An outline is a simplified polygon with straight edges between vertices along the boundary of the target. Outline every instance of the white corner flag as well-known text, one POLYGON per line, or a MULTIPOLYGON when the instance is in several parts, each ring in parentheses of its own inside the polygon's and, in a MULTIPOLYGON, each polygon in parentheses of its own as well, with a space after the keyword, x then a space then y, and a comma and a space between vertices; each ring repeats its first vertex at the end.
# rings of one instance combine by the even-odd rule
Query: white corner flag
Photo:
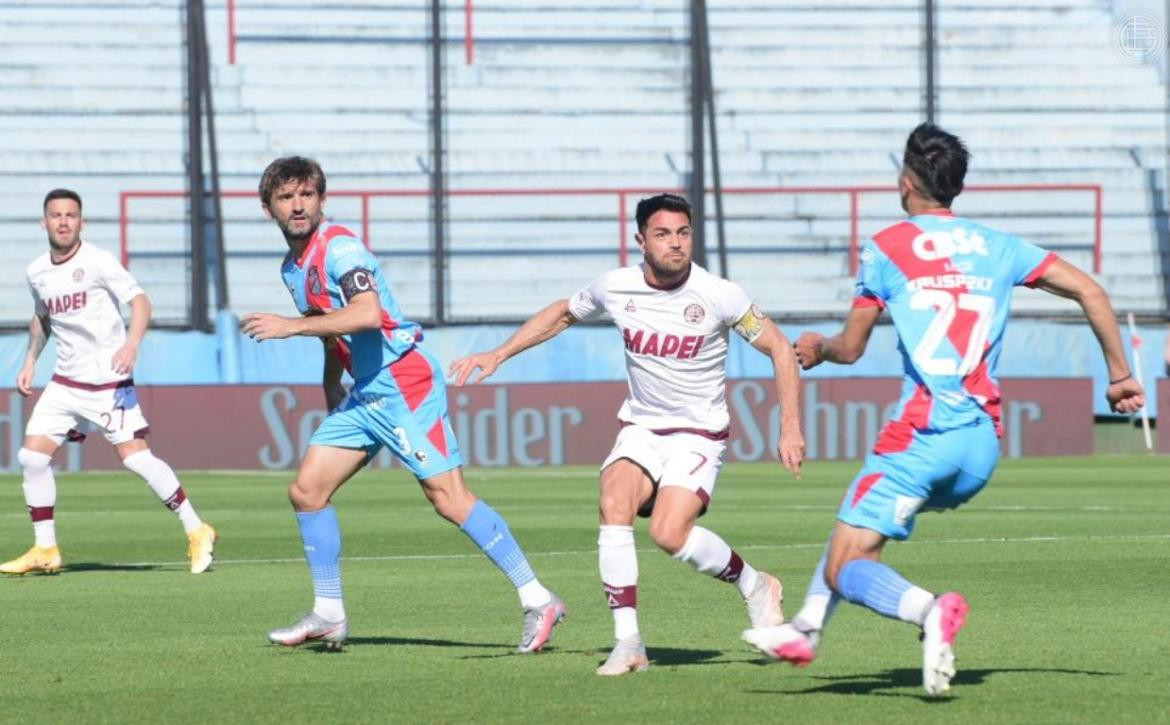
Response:
MULTIPOLYGON (((1133 312, 1128 312, 1127 319, 1132 350, 1131 355, 1132 360, 1133 376, 1145 390, 1145 384, 1141 364, 1140 348, 1143 342, 1137 332, 1133 312)), ((1144 405, 1140 411, 1145 444, 1147 451, 1153 451, 1153 443, 1150 429, 1148 407, 1144 405)))

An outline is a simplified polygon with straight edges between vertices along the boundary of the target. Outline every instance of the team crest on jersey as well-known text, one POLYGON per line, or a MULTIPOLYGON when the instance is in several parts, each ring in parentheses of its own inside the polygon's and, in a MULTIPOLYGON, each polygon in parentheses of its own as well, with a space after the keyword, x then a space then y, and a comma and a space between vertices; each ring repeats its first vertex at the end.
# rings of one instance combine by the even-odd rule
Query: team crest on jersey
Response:
POLYGON ((627 313, 632 313, 636 312, 636 307, 633 300, 631 298, 627 303, 624 309, 627 313))
POLYGON ((73 282, 81 282, 85 276, 85 272, 83 268, 78 268, 73 272, 72 276, 73 282))
POLYGON ((700 305, 696 303, 692 303, 684 309, 684 318, 688 323, 696 325, 702 322, 705 317, 705 309, 700 305))
POLYGON ((308 282, 310 293, 314 295, 319 295, 322 291, 322 285, 318 268, 315 266, 310 266, 308 273, 308 282))

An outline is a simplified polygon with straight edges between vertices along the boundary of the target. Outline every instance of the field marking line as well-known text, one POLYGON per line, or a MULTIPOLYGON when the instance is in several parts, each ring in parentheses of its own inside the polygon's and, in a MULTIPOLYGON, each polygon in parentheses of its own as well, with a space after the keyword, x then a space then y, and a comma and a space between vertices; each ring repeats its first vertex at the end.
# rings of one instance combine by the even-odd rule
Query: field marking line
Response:
MULTIPOLYGON (((1012 538, 998 537, 936 540, 928 541, 908 541, 899 543, 915 546, 942 545, 1041 543, 1100 541, 1170 541, 1170 534, 1139 534, 1134 535, 1082 536, 1041 536, 1012 538)), ((478 552, 463 554, 426 554, 341 557, 341 562, 435 561, 477 559, 483 558, 483 554, 478 552)), ((216 565, 239 565, 304 563, 304 557, 287 558, 237 559, 215 560, 216 565)), ((823 548, 824 542, 769 545, 765 544, 737 546, 736 550, 787 550, 823 548)), ((532 557, 550 557, 596 555, 596 549, 582 550, 544 551, 527 553, 532 557)), ((188 566, 187 561, 149 562, 120 562, 108 564, 109 566, 138 567, 157 567, 188 566)), ((656 547, 637 548, 638 553, 658 551, 656 547)))

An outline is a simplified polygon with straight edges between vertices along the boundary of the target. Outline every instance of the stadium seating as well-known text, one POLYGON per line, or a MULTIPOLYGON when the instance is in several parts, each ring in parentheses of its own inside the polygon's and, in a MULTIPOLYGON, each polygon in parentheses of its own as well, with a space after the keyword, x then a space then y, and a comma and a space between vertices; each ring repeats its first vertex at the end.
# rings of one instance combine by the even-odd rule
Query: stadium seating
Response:
MULTIPOLYGON (((688 16, 678 0, 645 0, 636 4, 476 3, 474 61, 464 63, 463 14, 450 7, 446 17, 447 168, 450 189, 682 188, 688 165, 688 16)), ((963 0, 938 12, 938 122, 965 137, 975 154, 968 184, 1102 184, 1104 192, 1102 280, 1121 308, 1150 313, 1166 310, 1167 240, 1159 240, 1154 214, 1165 209, 1165 88, 1157 68, 1125 66, 1113 53, 1108 2, 963 0)), ((115 250, 120 244, 119 192, 183 189, 185 144, 183 14, 179 0, 153 2, 58 0, 51 10, 35 0, 9 0, 0 9, 0 81, 6 92, 0 115, 0 186, 8 201, 0 215, 14 257, 30 258, 44 247, 36 213, 42 194, 52 186, 71 185, 85 196, 89 238, 115 250), (71 24, 45 22, 63 7, 71 24)), ((222 189, 248 192, 267 160, 297 151, 318 157, 330 175, 330 190, 425 190, 429 165, 427 15, 423 3, 352 0, 337 8, 309 0, 237 2, 237 60, 229 65, 224 2, 207 3, 222 189)), ((892 186, 906 132, 922 117, 919 1, 811 2, 804 0, 712 0, 710 22, 722 179, 727 187, 892 186)), ((454 319, 515 319, 618 262, 617 195, 451 197, 447 308, 454 319)), ((839 315, 849 297, 849 197, 844 194, 727 194, 728 273, 775 313, 809 316, 839 315)), ((187 318, 187 229, 182 198, 129 200, 127 234, 132 268, 152 293, 159 322, 180 324, 187 318)), ((970 192, 958 209, 1051 246, 1083 266, 1092 266, 1093 196, 1084 191, 970 192)), ((408 313, 425 318, 432 308, 429 205, 425 197, 371 199, 370 239, 408 313)), ((275 268, 282 246, 250 196, 224 200, 230 303, 235 310, 291 310, 275 268)), ((892 192, 860 195, 860 232, 873 231, 901 214, 892 192)), ((29 314, 22 279, 10 274, 0 285, 0 322, 18 326, 29 314)), ((361 200, 339 195, 330 200, 330 214, 361 232, 361 200)), ((1016 309, 1037 314, 1068 312, 1068 303, 1023 291, 1016 309)))

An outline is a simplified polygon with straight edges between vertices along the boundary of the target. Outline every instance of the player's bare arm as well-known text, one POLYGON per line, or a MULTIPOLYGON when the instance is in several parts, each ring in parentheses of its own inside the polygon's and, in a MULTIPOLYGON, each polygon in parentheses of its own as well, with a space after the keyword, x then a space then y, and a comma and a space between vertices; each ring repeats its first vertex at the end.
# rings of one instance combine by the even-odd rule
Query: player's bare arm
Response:
POLYGON ((1106 361, 1110 381, 1106 391, 1106 396, 1113 410, 1117 412, 1128 413, 1137 412, 1145 403, 1144 392, 1140 383, 1133 378, 1125 354, 1115 313, 1107 294, 1101 286, 1086 273, 1061 259, 1056 259, 1041 275, 1034 286, 1050 293, 1076 301, 1084 311, 1090 326, 1098 340, 1106 361))
POLYGON ((337 343, 337 338, 333 337, 322 338, 324 351, 323 388, 328 411, 333 412, 347 395, 347 391, 341 381, 344 370, 343 362, 333 353, 337 343))
POLYGON ((343 308, 328 311, 324 314, 305 317, 287 317, 270 313, 250 313, 242 318, 242 332, 255 340, 281 339, 296 336, 332 337, 379 329, 382 324, 382 310, 377 293, 373 289, 354 294, 343 308))
POLYGON ((797 358, 802 368, 807 370, 825 361, 841 364, 852 364, 861 357, 865 350, 873 328, 881 314, 881 309, 876 306, 854 307, 849 314, 842 332, 828 339, 819 333, 807 332, 803 333, 794 345, 797 358))
POLYGON ((569 310, 569 303, 566 298, 552 303, 527 320, 520 328, 501 345, 490 351, 476 353, 459 359, 452 363, 448 371, 456 386, 462 386, 477 368, 481 371, 472 383, 479 383, 494 373, 498 366, 508 359, 525 350, 547 341, 572 325, 576 320, 569 310))
MULTIPOLYGON (((759 326, 759 332, 751 342, 752 346, 771 358, 781 415, 780 437, 777 444, 780 461, 798 480, 801 476, 801 467, 805 452, 805 442, 801 426, 800 407, 800 381, 797 361, 791 344, 785 335, 771 320, 756 313, 755 305, 744 316, 754 318, 755 322, 746 322, 747 327, 759 326)), ((745 323, 743 318, 734 328, 742 335, 741 328, 745 323)))
POLYGON ((35 363, 46 346, 51 329, 48 317, 34 314, 30 321, 29 328, 29 342, 24 362, 16 380, 17 388, 21 395, 27 397, 33 392, 31 387, 35 371, 35 363))
POLYGON ((152 312, 151 304, 146 294, 140 294, 131 299, 131 318, 128 326, 126 340, 123 346, 116 351, 111 361, 111 368, 118 374, 129 374, 135 365, 139 348, 148 327, 152 312))

